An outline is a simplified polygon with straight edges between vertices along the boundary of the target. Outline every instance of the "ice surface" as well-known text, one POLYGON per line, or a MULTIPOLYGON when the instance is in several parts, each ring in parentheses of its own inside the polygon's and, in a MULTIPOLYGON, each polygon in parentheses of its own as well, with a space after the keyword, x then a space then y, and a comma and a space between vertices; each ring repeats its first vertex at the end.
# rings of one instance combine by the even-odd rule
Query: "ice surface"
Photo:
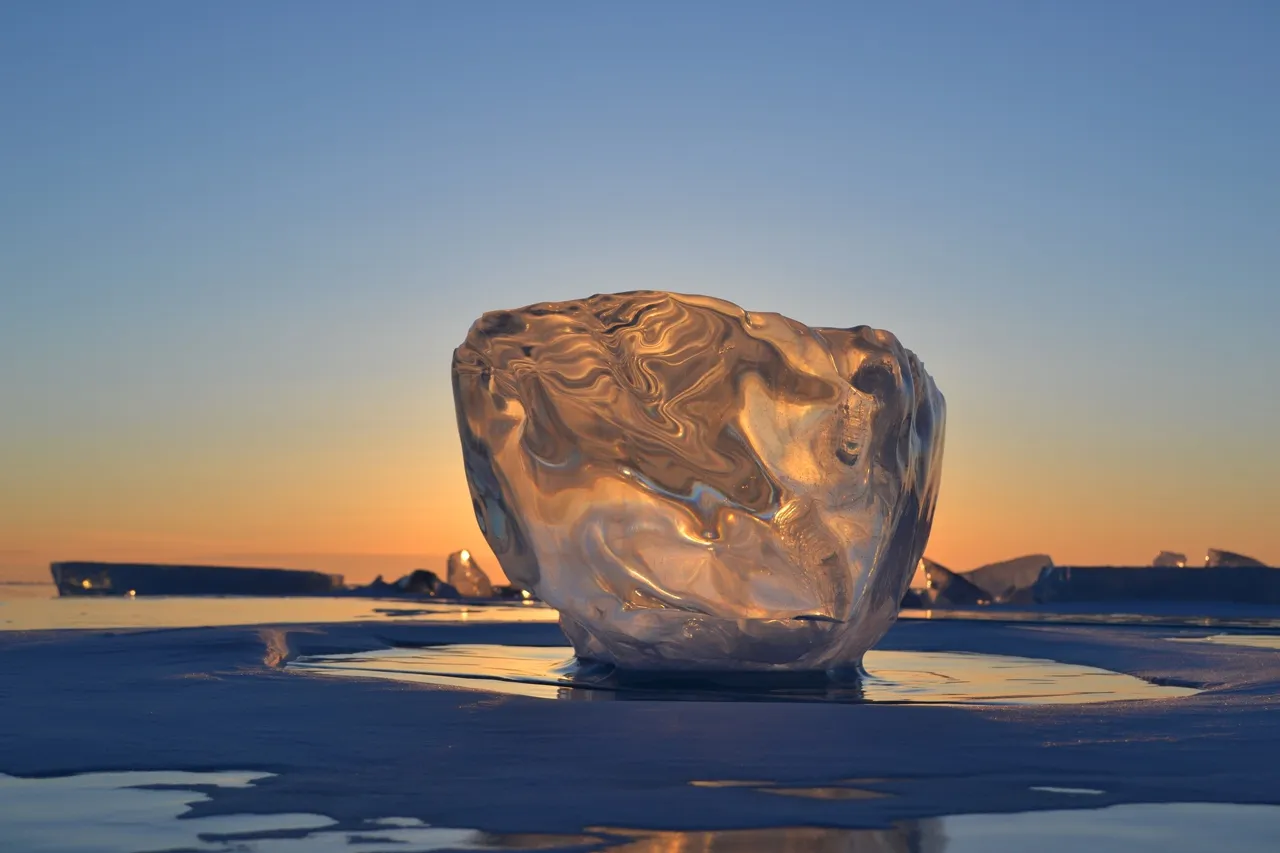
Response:
POLYGON ((454 587, 462 597, 486 598, 494 596, 494 589, 487 575, 478 565, 470 553, 466 549, 449 554, 447 561, 448 583, 454 587))
POLYGON ((509 579, 555 607, 578 655, 631 668, 821 670, 855 666, 891 624, 927 540, 938 488, 946 405, 921 363, 888 332, 868 328, 811 328, 777 314, 750 313, 719 299, 643 291, 486 313, 453 355, 453 384, 466 471, 478 522, 509 579))
MULTIPOLYGON (((1056 806, 1051 794, 1026 790, 1034 785, 1102 788, 1108 804, 1149 800, 1255 802, 1280 792, 1275 705, 1280 685, 1280 652, 1210 643, 1174 643, 1168 638, 1220 633, 1220 629, 1146 628, 907 619, 896 624, 867 659, 874 675, 878 653, 925 650, 1035 657, 1135 674, 1165 685, 1207 685, 1211 689, 1173 701, 1100 703, 1025 713, 999 709, 780 702, 504 702, 452 689, 412 689, 384 681, 289 674, 262 664, 282 633, 297 656, 465 642, 547 647, 565 641, 555 625, 461 624, 486 611, 542 612, 540 607, 472 607, 449 623, 398 622, 153 631, 61 631, 30 635, 0 631, 0 773, 43 778, 86 770, 239 769, 280 773, 248 788, 198 788, 211 798, 179 822, 217 815, 307 813, 327 816, 353 834, 369 819, 396 816, 502 832, 578 832, 584 827, 660 826, 673 830, 805 825, 882 825, 945 813, 1010 812, 1056 806), (893 792, 894 797, 830 806, 741 789, 693 788, 689 780, 737 780, 807 787, 851 785, 893 792)), ((51 799, 47 820, 68 829, 86 799, 68 794, 51 799)), ((0 851, 41 849, 16 841, 0 816, 0 851)), ((15 797, 0 791, 0 812, 19 807, 15 797)), ((83 848, 101 853, 100 835, 89 835, 83 848)), ((383 842, 375 851, 424 849, 383 842)), ((129 601, 77 601, 72 609, 129 601)), ((1218 853, 1228 845, 1201 842, 1198 848, 1218 853)), ((195 848, 194 840, 149 849, 195 848)), ((786 849, 746 843, 736 850, 786 849)), ((242 851, 249 844, 237 838, 224 845, 242 851)), ((1064 796, 1060 808, 1084 804, 1064 796)))

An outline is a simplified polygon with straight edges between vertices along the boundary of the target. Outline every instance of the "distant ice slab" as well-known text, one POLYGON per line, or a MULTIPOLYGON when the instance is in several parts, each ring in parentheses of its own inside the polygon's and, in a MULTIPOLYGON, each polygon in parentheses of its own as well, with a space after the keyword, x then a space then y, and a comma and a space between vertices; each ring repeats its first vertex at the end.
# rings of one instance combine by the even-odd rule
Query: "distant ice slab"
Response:
POLYGON ((1206 553, 1205 566, 1209 568, 1230 567, 1263 567, 1267 564, 1254 558, 1241 554, 1211 547, 1206 553))
POLYGON ((242 595, 265 596, 318 595, 331 594, 343 590, 343 577, 339 575, 296 569, 133 563, 116 563, 93 561, 58 561, 50 564, 51 576, 60 596, 195 596, 242 595))
POLYGON ((917 358, 890 333, 869 328, 811 328, 779 315, 747 312, 725 300, 644 290, 488 313, 475 323, 453 358, 453 384, 466 471, 478 522, 509 580, 555 607, 578 656, 635 669, 829 670, 855 666, 891 624, 927 541, 939 483, 945 416, 945 401, 917 358))
POLYGON ((1212 569, 1181 567, 1054 567, 1046 569, 1037 580, 1032 591, 1034 602, 1048 604, 1098 602, 1228 602, 1251 605, 1280 605, 1280 569, 1263 566, 1222 566, 1212 569))

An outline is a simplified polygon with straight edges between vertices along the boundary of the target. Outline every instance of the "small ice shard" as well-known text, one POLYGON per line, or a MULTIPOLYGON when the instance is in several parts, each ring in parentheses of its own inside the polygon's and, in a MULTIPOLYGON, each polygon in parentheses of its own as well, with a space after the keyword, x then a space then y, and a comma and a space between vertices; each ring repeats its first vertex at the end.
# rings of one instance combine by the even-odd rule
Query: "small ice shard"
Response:
POLYGON ((887 332, 863 326, 847 329, 811 328, 777 314, 750 313, 717 298, 642 291, 488 313, 477 321, 453 357, 453 385, 465 466, 477 520, 508 578, 560 611, 562 627, 579 656, 635 669, 833 670, 854 667, 891 624, 927 541, 940 478, 945 401, 916 357, 887 332))
POLYGON ((931 566, 939 564, 927 557, 921 557, 913 574, 909 582, 909 589, 920 591, 927 589, 928 581, 927 570, 931 566))
POLYGON ((1265 563, 1255 559, 1241 554, 1214 548, 1209 548, 1205 560, 1205 566, 1209 568, 1226 567, 1266 567, 1265 563))
POLYGON ((449 554, 447 561, 447 573, 448 583, 453 586, 462 597, 477 598, 488 598, 494 596, 494 589, 487 575, 478 565, 466 549, 449 554))
POLYGON ((1186 567, 1186 555, 1182 553, 1167 551, 1161 551, 1155 558, 1152 563, 1152 567, 1186 567))

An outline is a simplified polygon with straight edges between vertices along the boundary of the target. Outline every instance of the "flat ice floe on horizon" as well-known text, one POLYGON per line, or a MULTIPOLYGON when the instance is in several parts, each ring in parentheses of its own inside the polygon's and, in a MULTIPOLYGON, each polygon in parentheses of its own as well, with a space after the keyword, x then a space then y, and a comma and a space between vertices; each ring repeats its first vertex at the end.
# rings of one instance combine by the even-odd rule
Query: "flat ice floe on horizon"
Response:
POLYGON ((507 576, 561 612, 561 625, 581 657, 639 669, 823 670, 854 666, 890 626, 927 540, 939 483, 945 403, 918 359, 887 332, 868 328, 811 328, 776 314, 751 313, 718 299, 645 291, 491 312, 477 321, 453 358, 453 382, 466 471, 478 521, 507 576))

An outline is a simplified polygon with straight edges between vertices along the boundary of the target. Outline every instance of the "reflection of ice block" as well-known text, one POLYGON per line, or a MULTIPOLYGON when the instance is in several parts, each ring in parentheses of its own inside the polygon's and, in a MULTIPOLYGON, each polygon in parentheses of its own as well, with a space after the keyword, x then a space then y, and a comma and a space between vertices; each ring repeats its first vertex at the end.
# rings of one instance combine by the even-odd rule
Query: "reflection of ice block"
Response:
POLYGON ((494 589, 486 573, 481 569, 467 550, 462 550, 450 554, 447 560, 447 579, 449 584, 454 587, 461 596, 466 597, 488 598, 494 596, 494 589))
POLYGON ((928 537, 938 486, 943 441, 944 401, 918 360, 889 333, 869 328, 810 328, 776 314, 749 313, 722 300, 657 292, 635 292, 485 314, 454 354, 453 383, 466 470, 478 522, 509 579, 560 610, 562 626, 580 655, 632 668, 821 670, 854 666, 891 624, 928 537))

